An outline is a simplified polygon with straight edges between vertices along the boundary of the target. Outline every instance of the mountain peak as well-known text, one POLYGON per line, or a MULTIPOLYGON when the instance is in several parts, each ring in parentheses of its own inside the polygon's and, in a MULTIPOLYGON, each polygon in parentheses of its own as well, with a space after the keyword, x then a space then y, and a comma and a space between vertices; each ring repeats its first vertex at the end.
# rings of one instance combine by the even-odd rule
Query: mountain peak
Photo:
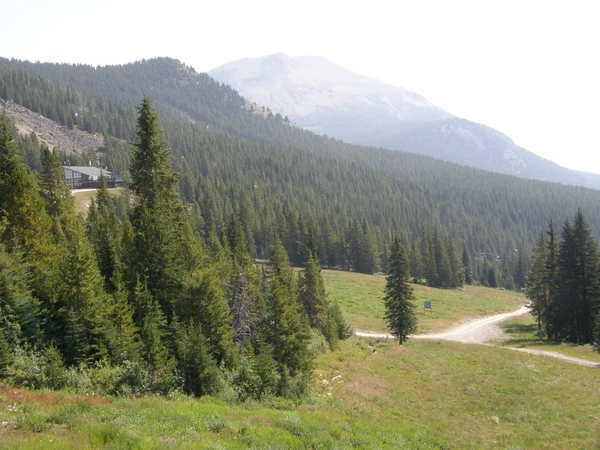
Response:
POLYGON ((234 88, 247 98, 259 104, 267 105, 274 111, 288 116, 298 124, 319 133, 323 133, 353 141, 348 133, 356 133, 356 124, 346 125, 349 114, 362 123, 368 122, 380 125, 406 121, 434 121, 452 117, 449 113, 437 108, 420 95, 400 87, 391 86, 374 79, 354 73, 321 56, 289 56, 282 52, 257 58, 249 58, 228 63, 209 72, 217 80, 234 88))

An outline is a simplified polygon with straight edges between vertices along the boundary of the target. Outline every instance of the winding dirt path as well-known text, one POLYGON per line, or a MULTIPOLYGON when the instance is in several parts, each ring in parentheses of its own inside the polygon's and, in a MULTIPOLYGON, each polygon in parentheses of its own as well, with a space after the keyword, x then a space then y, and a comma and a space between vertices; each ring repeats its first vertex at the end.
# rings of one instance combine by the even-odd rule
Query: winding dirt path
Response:
MULTIPOLYGON (((440 333, 415 335, 408 336, 413 339, 422 339, 441 340, 471 344, 483 345, 511 350, 539 356, 551 357, 575 364, 600 369, 600 364, 596 362, 568 356, 555 352, 540 350, 491 345, 486 343, 492 340, 501 338, 504 333, 498 325, 501 322, 513 317, 517 317, 529 313, 530 309, 527 307, 523 307, 515 311, 508 313, 504 313, 473 320, 464 324, 440 333)), ((360 337, 383 338, 395 339, 392 335, 384 333, 376 333, 364 331, 356 331, 355 334, 360 337)))

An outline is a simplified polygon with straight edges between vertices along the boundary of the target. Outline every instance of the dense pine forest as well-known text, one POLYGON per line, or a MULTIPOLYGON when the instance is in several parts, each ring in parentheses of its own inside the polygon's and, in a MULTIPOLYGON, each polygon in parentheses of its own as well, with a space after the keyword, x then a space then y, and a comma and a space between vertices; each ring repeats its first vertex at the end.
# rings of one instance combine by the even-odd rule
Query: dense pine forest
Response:
MULTIPOLYGON (((276 238, 280 238, 292 264, 303 265, 311 251, 321 265, 371 273, 387 270, 387 254, 393 235, 399 235, 408 252, 412 277, 433 286, 455 287, 464 282, 511 288, 522 288, 529 259, 538 230, 551 218, 563 222, 580 208, 587 212, 594 236, 600 233, 600 197, 596 191, 499 175, 405 153, 350 145, 299 129, 278 115, 253 113, 238 93, 174 60, 162 58, 120 66, 95 67, 80 65, 34 63, 0 59, 0 97, 20 104, 68 127, 75 127, 105 136, 105 147, 95 155, 80 155, 80 161, 96 160, 127 179, 131 179, 129 143, 135 140, 136 106, 143 94, 151 94, 163 120, 164 136, 173 149, 171 164, 182 176, 176 186, 191 217, 191 228, 205 240, 225 234, 231 217, 238 216, 252 257, 267 258, 276 238)), ((42 168, 35 136, 18 138, 26 162, 34 171, 42 168)), ((67 155, 68 149, 59 149, 59 160, 77 163, 78 155, 67 155)), ((116 209, 121 221, 127 208, 121 204, 116 209)))

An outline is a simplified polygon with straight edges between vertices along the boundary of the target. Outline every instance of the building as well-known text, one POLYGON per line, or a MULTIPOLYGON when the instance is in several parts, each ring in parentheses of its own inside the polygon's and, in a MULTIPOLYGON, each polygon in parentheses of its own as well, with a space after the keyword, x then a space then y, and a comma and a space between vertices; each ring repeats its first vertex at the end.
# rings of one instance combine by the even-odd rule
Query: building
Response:
POLYGON ((63 166, 66 184, 74 189, 93 188, 99 187, 99 181, 102 174, 105 178, 106 182, 109 187, 115 187, 123 183, 120 179, 112 177, 112 173, 101 168, 87 166, 63 166))

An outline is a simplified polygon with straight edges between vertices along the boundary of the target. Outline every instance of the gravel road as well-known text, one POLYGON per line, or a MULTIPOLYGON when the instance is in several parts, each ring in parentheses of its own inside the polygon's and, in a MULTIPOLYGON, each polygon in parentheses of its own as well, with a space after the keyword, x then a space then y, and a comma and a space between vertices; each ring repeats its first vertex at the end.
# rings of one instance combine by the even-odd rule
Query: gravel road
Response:
MULTIPOLYGON (((486 343, 490 341, 502 338, 503 332, 497 324, 510 318, 520 316, 529 313, 530 309, 525 306, 514 312, 499 314, 474 320, 441 333, 416 335, 408 336, 413 339, 422 339, 441 340, 471 344, 476 344, 497 347, 529 354, 533 355, 556 358, 571 363, 600 369, 599 363, 578 358, 567 356, 560 353, 541 350, 517 348, 504 346, 496 346, 486 343)), ((383 338, 395 339, 392 335, 384 333, 377 333, 365 331, 356 331, 355 334, 360 337, 383 338)))

